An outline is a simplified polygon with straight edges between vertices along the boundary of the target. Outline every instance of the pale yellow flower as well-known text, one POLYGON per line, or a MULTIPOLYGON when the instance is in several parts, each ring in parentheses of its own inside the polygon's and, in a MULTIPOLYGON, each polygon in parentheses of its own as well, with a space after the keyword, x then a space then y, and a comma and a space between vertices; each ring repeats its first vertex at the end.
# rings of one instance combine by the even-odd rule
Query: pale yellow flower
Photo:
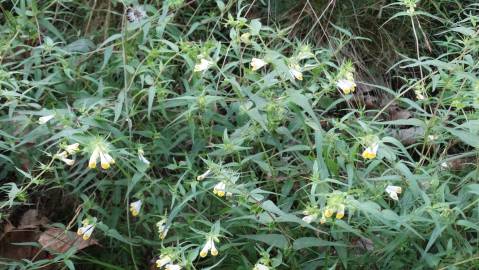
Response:
POLYGON ((212 62, 207 60, 203 58, 201 58, 200 61, 200 63, 197 63, 194 68, 194 72, 199 72, 207 70, 208 68, 212 66, 213 63, 212 62))
POLYGON ((290 64, 289 67, 289 71, 292 76, 296 79, 302 81, 303 79, 303 74, 299 65, 297 64, 290 64))
POLYGON ((224 182, 220 182, 214 186, 213 193, 220 197, 224 197, 226 194, 226 186, 224 182))
POLYGON ((363 158, 368 159, 374 159, 376 157, 377 153, 377 152, 379 145, 378 143, 374 143, 370 146, 369 146, 363 151, 362 156, 363 158))
POLYGON ((90 157, 89 162, 89 168, 93 169, 96 168, 96 164, 99 156, 100 159, 101 166, 103 169, 107 169, 111 166, 110 165, 115 163, 114 159, 105 151, 104 151, 98 146, 97 146, 90 157))
POLYGON ((65 149, 68 153, 69 154, 71 155, 79 151, 79 143, 75 143, 73 144, 67 145, 65 148, 65 149))
POLYGON ((385 190, 388 194, 390 198, 397 201, 399 200, 398 195, 398 194, 402 193, 402 188, 398 186, 388 185, 385 190))
POLYGON ((240 35, 240 41, 244 43, 248 43, 252 42, 250 40, 251 35, 248 31, 248 33, 244 33, 240 35))
POLYGON ((67 151, 64 151, 60 153, 55 156, 66 164, 70 166, 72 166, 74 164, 75 160, 67 158, 68 156, 68 155, 67 151))
POLYGON ((271 269, 267 266, 260 263, 256 263, 253 269, 251 270, 268 270, 271 269))
POLYGON ((261 59, 257 58, 252 58, 250 65, 251 65, 253 71, 259 70, 261 68, 267 65, 268 63, 261 59))
POLYGON ((344 94, 348 94, 354 92, 356 87, 356 83, 352 80, 340 79, 337 83, 337 87, 338 87, 342 90, 344 94))
POLYGON ((77 234, 81 236, 82 236, 83 240, 88 240, 90 237, 95 227, 95 223, 94 222, 90 223, 91 222, 87 219, 86 219, 82 221, 82 226, 78 228, 77 234))
POLYGON ((345 207, 342 203, 338 208, 337 212, 336 213, 336 219, 342 219, 344 217, 345 213, 345 207))
POLYGON ((324 211, 324 215, 326 218, 330 218, 334 213, 334 211, 332 209, 328 208, 324 211))
POLYGON ((180 265, 176 264, 169 264, 165 266, 165 270, 180 270, 183 268, 180 265))
POLYGON ((163 255, 157 260, 156 261, 156 265, 159 269, 160 268, 168 264, 172 261, 171 257, 167 255, 163 255))
POLYGON ((200 252, 200 257, 206 257, 208 253, 209 250, 212 256, 216 256, 218 255, 218 251, 215 246, 214 241, 212 237, 208 237, 207 240, 202 249, 200 252))
POLYGON ((39 116, 38 123, 42 125, 45 124, 54 118, 56 116, 53 114, 49 115, 48 115, 40 117, 39 116))
POLYGON ((132 216, 138 216, 142 206, 142 202, 141 200, 137 200, 137 201, 130 203, 130 210, 132 214, 132 216))

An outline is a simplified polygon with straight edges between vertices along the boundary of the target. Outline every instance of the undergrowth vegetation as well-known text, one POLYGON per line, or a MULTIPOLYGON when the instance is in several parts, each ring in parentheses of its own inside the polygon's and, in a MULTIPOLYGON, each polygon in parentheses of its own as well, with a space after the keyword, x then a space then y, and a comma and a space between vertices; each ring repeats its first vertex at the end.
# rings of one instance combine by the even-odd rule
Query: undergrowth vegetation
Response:
POLYGON ((479 4, 474 1, 439 0, 363 1, 163 0, 140 1, 0 0, 0 219, 2 223, 1 250, 31 247, 33 252, 14 257, 2 252, 0 265, 8 269, 362 269, 479 269, 479 158, 479 4), (26 224, 22 215, 34 208, 43 219, 26 224), (37 234, 18 242, 8 235, 27 229, 37 234))

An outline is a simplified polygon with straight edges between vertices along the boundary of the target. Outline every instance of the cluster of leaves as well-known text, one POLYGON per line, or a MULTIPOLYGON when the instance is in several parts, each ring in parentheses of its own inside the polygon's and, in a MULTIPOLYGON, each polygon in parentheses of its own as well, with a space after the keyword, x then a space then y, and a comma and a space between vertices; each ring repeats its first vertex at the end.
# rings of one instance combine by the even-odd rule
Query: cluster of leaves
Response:
POLYGON ((447 14, 422 12, 419 0, 385 3, 380 8, 397 10, 387 24, 411 22, 410 42, 412 55, 404 55, 391 69, 402 75, 400 88, 393 89, 361 80, 355 69, 355 59, 343 59, 340 48, 358 39, 348 31, 348 25, 330 25, 340 33, 326 47, 306 37, 296 40, 287 24, 280 27, 254 15, 268 13, 269 4, 252 1, 183 1, 179 0, 153 1, 57 1, 16 0, 0 2, 0 112, 1 220, 6 222, 19 209, 37 203, 49 213, 50 226, 68 231, 94 224, 93 236, 102 245, 96 251, 53 253, 53 260, 8 261, 10 268, 38 268, 62 262, 71 269, 88 263, 87 268, 144 269, 168 257, 183 269, 255 269, 382 268, 477 268, 479 217, 478 153, 479 143, 479 33, 477 29, 479 5, 471 4, 447 14), (336 84, 343 78, 355 79, 357 84, 373 87, 391 101, 383 108, 370 109, 356 101, 356 93, 344 93, 336 84), (436 20, 432 27, 420 31, 435 31, 434 52, 427 55, 422 49, 419 27, 422 20, 436 20), (411 118, 383 121, 383 113, 393 102, 408 110, 411 118), (377 143, 377 154, 366 160, 360 153, 377 143), (386 191, 388 186, 402 187, 397 201, 386 191), (141 201, 138 215, 128 212, 133 201, 141 201), (93 154, 101 158, 102 166, 90 169, 93 154), (81 151, 69 153, 67 163, 65 149, 77 143, 81 151), (411 143, 404 143, 404 128, 413 132, 411 143), (55 200, 46 200, 56 189, 63 193, 55 200), (263 60, 261 67, 253 68, 252 59, 263 60), (115 163, 105 161, 107 154, 115 163))

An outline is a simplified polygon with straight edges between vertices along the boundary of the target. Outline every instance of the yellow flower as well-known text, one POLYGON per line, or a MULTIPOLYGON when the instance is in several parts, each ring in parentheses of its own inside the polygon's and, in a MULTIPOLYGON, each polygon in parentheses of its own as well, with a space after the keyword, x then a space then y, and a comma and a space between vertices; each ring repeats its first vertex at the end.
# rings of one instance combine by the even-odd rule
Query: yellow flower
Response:
POLYGON ((93 169, 96 168, 96 164, 98 159, 99 156, 100 158, 101 166, 103 169, 107 169, 111 166, 110 165, 115 163, 114 159, 106 152, 102 150, 103 149, 98 146, 97 146, 90 157, 89 162, 89 168, 93 169))
POLYGON ((397 201, 399 200, 398 195, 398 194, 402 193, 402 188, 398 186, 388 185, 385 190, 388 194, 390 198, 397 201))
POLYGON ((345 93, 343 94, 348 94, 354 92, 355 90, 356 85, 354 81, 352 80, 351 80, 342 79, 337 82, 337 87, 338 87, 345 93))
POLYGON ((55 117, 55 116, 56 115, 53 114, 49 115, 43 116, 38 119, 38 123, 42 125, 45 124, 49 121, 55 117))
POLYGON ((79 227, 77 233, 78 235, 82 236, 83 240, 88 240, 90 237, 95 227, 95 222, 89 223, 91 222, 87 219, 86 219, 82 221, 82 225, 84 226, 79 227))
POLYGON ((302 74, 300 66, 297 64, 290 64, 289 67, 289 71, 292 76, 296 79, 302 81, 303 79, 303 74, 302 74))
POLYGON ((253 269, 254 270, 267 270, 271 269, 269 267, 265 265, 260 263, 256 263, 253 269))
POLYGON ((252 58, 251 63, 250 62, 253 71, 259 70, 261 68, 267 65, 267 61, 266 63, 264 60, 257 58, 252 58))
POLYGON ((183 268, 180 265, 176 264, 169 264, 165 266, 165 270, 180 270, 183 268))
POLYGON ((157 260, 156 261, 156 265, 159 269, 160 268, 168 264, 172 261, 171 257, 167 255, 163 255, 165 256, 159 256, 161 257, 157 260))
POLYGON ((214 186, 213 193, 220 197, 224 197, 226 195, 226 191, 225 190, 226 186, 224 182, 220 182, 214 186))
POLYGON ((336 219, 342 219, 344 217, 345 213, 345 207, 342 203, 338 208, 336 215, 336 219))
POLYGON ((251 42, 250 40, 251 34, 249 33, 244 33, 240 35, 240 41, 244 43, 246 43, 246 44, 251 42))
POLYGON ((65 151, 67 151, 70 155, 74 154, 79 151, 79 143, 75 143, 73 144, 68 145, 65 147, 65 151))
POLYGON ((199 181, 204 180, 207 176, 208 178, 208 176, 211 172, 211 170, 207 170, 206 172, 198 176, 197 175, 197 180, 199 181))
POLYGON ((207 70, 213 64, 212 62, 207 60, 203 58, 201 58, 200 61, 200 63, 197 63, 194 68, 194 72, 199 72, 207 70))
POLYGON ((130 203, 130 210, 132 214, 132 216, 138 216, 141 209, 142 203, 142 201, 141 200, 137 200, 137 201, 130 203))
POLYGON ((376 157, 377 153, 377 152, 379 145, 378 143, 373 143, 373 144, 365 149, 362 154, 362 157, 366 159, 374 159, 376 157))
POLYGON ((55 156, 65 163, 70 166, 72 166, 74 164, 75 160, 71 159, 69 159, 67 158, 68 154, 67 151, 64 151, 60 153, 55 156))
POLYGON ((212 256, 216 256, 218 255, 218 251, 215 246, 214 241, 212 237, 208 237, 207 240, 202 249, 200 252, 200 257, 204 258, 205 257, 207 256, 208 252, 209 250, 212 256))
POLYGON ((333 215, 334 211, 332 209, 328 208, 324 211, 324 216, 327 218, 329 218, 333 215))

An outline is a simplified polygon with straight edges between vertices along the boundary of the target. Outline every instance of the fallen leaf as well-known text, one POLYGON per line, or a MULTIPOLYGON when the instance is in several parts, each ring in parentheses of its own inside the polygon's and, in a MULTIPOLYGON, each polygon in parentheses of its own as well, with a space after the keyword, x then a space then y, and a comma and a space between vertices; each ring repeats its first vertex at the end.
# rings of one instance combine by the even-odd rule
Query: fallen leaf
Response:
POLYGON ((51 228, 41 234, 38 241, 42 247, 59 253, 63 253, 67 251, 72 247, 75 247, 78 251, 92 245, 98 245, 97 241, 93 239, 85 240, 74 232, 65 230, 58 228, 51 228))

